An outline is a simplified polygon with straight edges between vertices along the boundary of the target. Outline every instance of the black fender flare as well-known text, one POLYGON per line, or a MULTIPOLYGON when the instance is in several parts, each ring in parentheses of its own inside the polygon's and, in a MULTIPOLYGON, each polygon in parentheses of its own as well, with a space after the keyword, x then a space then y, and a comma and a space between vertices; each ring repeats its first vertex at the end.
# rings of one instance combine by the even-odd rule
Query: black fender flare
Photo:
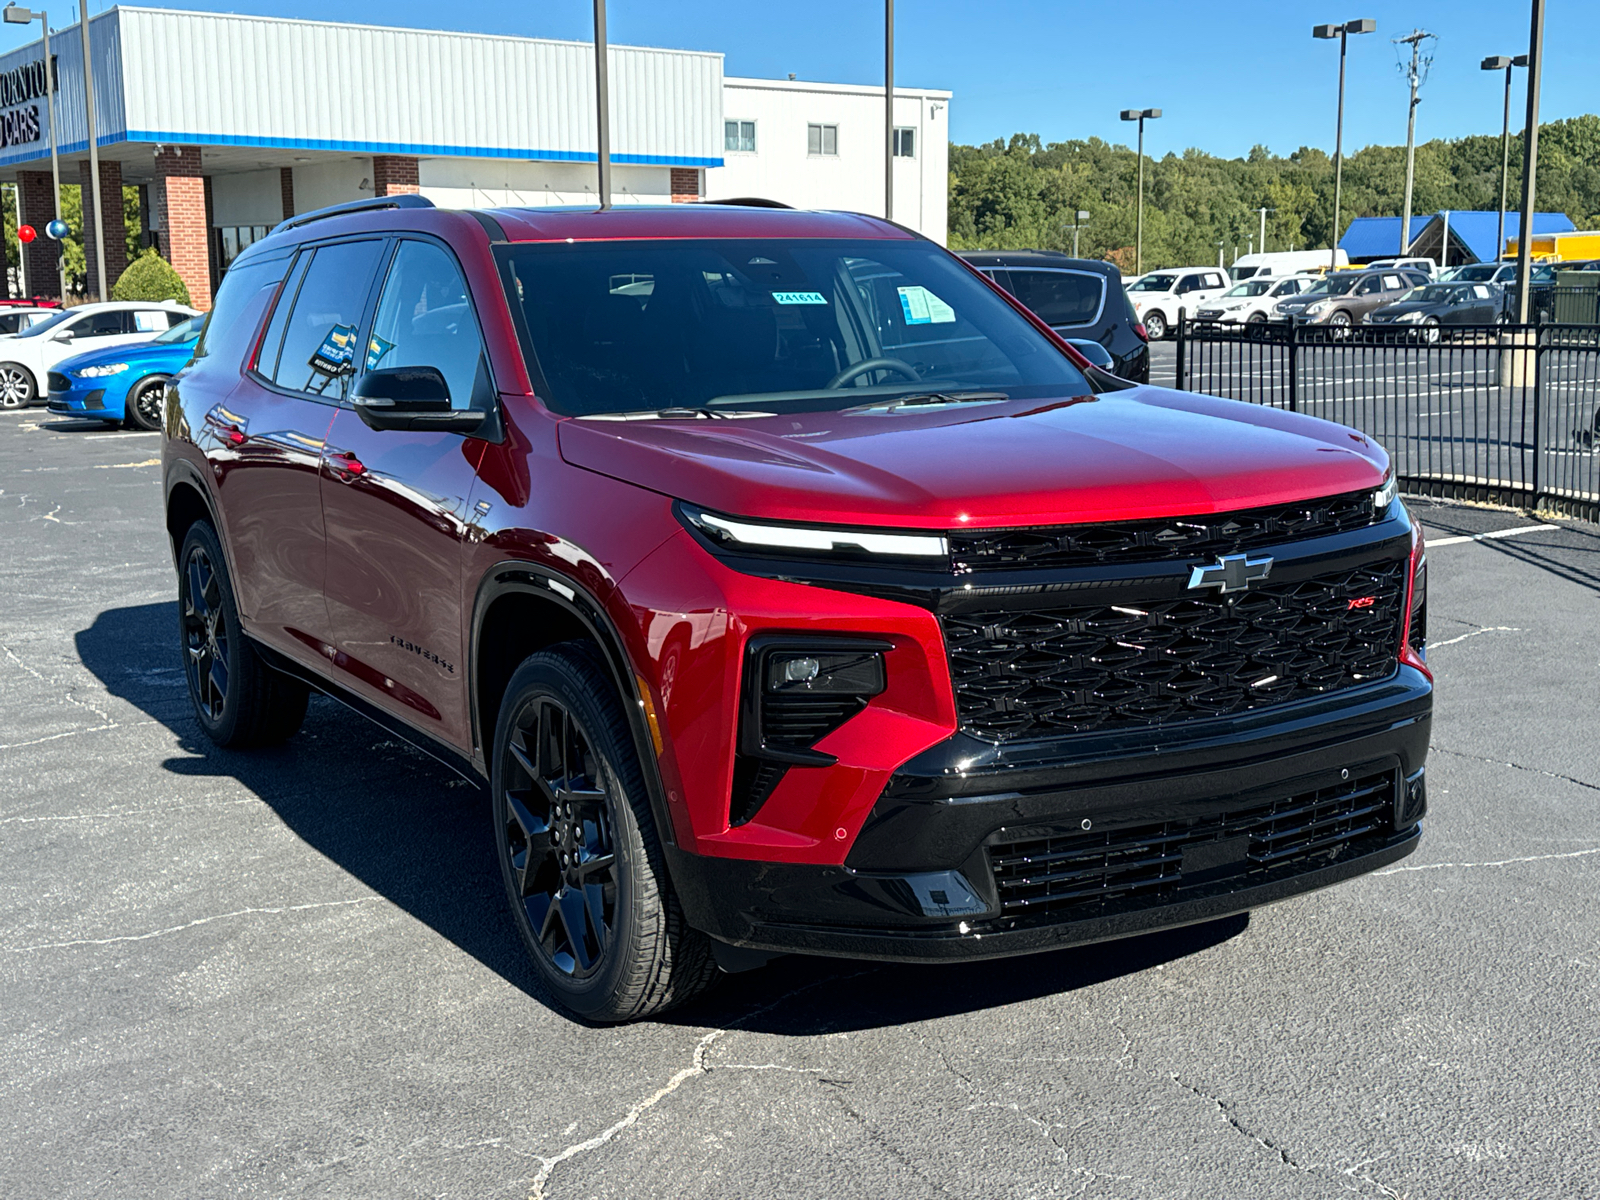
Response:
POLYGON ((486 779, 493 776, 487 747, 491 731, 483 730, 478 698, 478 666, 483 618, 492 604, 504 595, 521 592, 555 604, 574 617, 598 644, 623 704, 658 830, 665 846, 676 846, 675 830, 646 713, 646 698, 639 693, 638 677, 626 652, 623 639, 601 602, 580 583, 547 567, 524 560, 504 560, 487 570, 479 583, 472 610, 467 668, 473 755, 486 779))

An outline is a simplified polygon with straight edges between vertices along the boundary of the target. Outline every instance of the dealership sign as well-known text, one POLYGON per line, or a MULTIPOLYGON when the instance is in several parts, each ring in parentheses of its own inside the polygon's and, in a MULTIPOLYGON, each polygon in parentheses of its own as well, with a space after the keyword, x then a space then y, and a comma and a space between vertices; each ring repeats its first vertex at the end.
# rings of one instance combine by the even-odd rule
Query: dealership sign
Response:
MULTIPOLYGON (((28 102, 46 97, 50 89, 44 59, 39 59, 0 74, 0 115, 0 148, 38 141, 41 135, 41 118, 39 106, 28 102)), ((53 55, 49 75, 57 74, 53 55)))

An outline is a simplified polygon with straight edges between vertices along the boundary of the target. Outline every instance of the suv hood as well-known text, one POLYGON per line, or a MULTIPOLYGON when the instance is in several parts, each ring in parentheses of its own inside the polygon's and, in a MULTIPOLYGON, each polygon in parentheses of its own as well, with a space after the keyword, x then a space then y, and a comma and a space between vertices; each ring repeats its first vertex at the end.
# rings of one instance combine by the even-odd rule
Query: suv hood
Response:
POLYGON ((933 411, 803 413, 736 419, 626 420, 562 419, 557 430, 562 456, 570 464, 731 515, 825 524, 927 528, 994 527, 1197 514, 1289 502, 1381 486, 1388 463, 1386 452, 1361 434, 1316 418, 1189 393, 1142 387, 1102 395, 952 406, 933 411))

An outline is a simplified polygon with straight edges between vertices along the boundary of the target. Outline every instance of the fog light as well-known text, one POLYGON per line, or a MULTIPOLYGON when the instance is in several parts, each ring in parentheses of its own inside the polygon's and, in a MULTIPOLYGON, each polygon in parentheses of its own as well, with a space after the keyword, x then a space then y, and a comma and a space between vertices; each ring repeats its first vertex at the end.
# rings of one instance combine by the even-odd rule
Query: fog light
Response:
POLYGON ((825 695, 855 696, 866 698, 878 695, 885 689, 886 679, 883 656, 876 649, 856 652, 834 653, 769 653, 765 675, 765 691, 770 694, 807 693, 825 695))

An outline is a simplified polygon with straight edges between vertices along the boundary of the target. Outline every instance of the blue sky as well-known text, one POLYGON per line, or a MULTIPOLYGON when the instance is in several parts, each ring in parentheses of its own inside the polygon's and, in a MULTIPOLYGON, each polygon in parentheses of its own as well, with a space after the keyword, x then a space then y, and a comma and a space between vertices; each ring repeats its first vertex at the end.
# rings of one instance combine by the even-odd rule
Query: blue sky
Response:
MULTIPOLYGON (((1051 141, 1094 136, 1125 142, 1131 129, 1115 115, 1124 106, 1162 107, 1166 116, 1147 127, 1147 150, 1159 154, 1195 146, 1234 157, 1259 142, 1284 155, 1305 144, 1332 149, 1338 44, 1310 38, 1313 23, 1373 17, 1378 33, 1351 39, 1346 125, 1348 147, 1405 141, 1406 91, 1389 38, 1421 26, 1438 35, 1435 66, 1419 109, 1418 140, 1500 132, 1502 78, 1479 71, 1483 55, 1527 51, 1527 0, 1232 0, 1225 4, 1148 0, 1141 3, 1063 3, 1059 0, 897 0, 897 78, 903 83, 952 89, 952 137, 973 143, 1028 130, 1051 141)), ((613 42, 724 51, 728 74, 876 83, 882 80, 882 7, 873 0, 807 0, 802 4, 764 4, 741 0, 611 0, 609 22, 613 42)), ((162 6, 586 40, 592 35, 589 0, 544 0, 535 4, 477 0, 450 6, 411 0, 242 0, 225 3, 149 0, 162 6)), ((1593 57, 1600 46, 1600 5, 1593 0, 1549 0, 1542 111, 1544 121, 1600 109, 1593 57)), ((0 49, 22 43, 21 30, 5 26, 0 49)), ((1512 127, 1524 100, 1519 70, 1512 127)), ((67 6, 58 0, 57 24, 70 23, 67 6)))

